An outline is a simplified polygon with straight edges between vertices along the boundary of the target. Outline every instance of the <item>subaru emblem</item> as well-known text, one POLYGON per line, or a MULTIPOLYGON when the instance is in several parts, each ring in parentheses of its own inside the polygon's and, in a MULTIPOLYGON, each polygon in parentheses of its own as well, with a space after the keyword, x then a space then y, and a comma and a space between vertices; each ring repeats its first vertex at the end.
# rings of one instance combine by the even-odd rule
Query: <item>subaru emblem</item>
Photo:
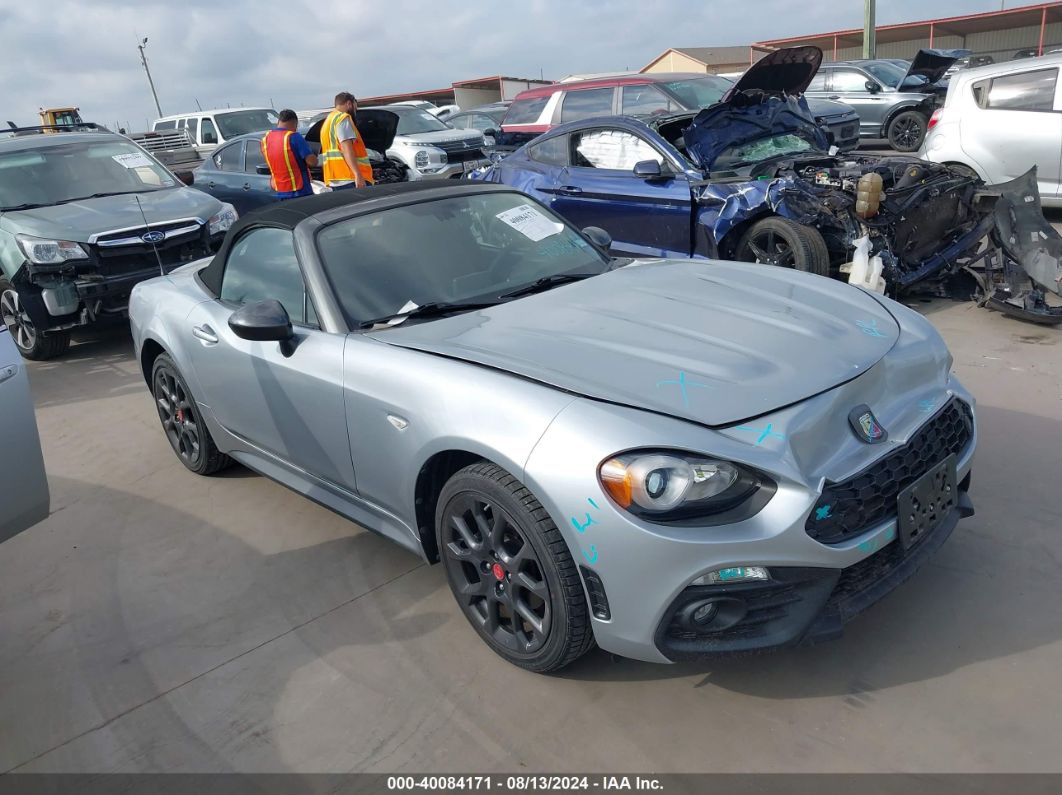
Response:
POLYGON ((166 239, 166 235, 163 231, 153 230, 145 233, 140 236, 142 241, 148 244, 154 245, 161 242, 166 239))
POLYGON ((855 433, 860 440, 868 444, 876 444, 886 441, 888 437, 887 431, 877 420, 869 406, 865 405, 856 406, 849 414, 849 422, 855 433))

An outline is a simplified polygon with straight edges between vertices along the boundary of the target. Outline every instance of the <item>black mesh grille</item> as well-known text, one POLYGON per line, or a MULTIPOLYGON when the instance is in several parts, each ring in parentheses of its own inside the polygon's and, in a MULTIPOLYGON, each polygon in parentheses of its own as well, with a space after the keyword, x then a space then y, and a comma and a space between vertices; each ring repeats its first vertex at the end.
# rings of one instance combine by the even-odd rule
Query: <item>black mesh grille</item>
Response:
POLYGON ((971 442, 973 431, 973 416, 969 405, 954 397, 903 446, 858 474, 840 483, 827 483, 819 500, 806 523, 806 533, 822 543, 837 543, 867 531, 873 526, 896 515, 896 498, 901 491, 950 454, 961 456, 971 442))

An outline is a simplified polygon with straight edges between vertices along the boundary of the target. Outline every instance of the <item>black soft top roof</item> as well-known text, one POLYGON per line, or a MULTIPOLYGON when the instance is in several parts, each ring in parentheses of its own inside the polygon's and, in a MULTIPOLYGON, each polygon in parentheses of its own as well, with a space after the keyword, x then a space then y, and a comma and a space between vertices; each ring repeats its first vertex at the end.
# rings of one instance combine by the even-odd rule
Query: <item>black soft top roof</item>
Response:
POLYGON ((372 203, 370 210, 379 210, 421 199, 444 198, 448 196, 498 191, 516 191, 509 186, 478 182, 422 181, 394 183, 359 189, 346 189, 276 202, 242 216, 228 232, 221 247, 210 263, 199 272, 200 279, 215 295, 219 294, 224 264, 234 242, 245 229, 266 226, 292 230, 305 219, 327 213, 334 221, 334 211, 348 206, 353 210, 366 203, 372 203))

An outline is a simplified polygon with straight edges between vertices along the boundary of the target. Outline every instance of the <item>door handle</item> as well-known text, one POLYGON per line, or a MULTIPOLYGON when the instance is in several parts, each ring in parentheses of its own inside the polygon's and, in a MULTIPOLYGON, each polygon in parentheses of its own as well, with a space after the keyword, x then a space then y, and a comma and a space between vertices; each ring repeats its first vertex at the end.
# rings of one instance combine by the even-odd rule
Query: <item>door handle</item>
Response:
POLYGON ((557 189, 558 194, 573 196, 582 194, 582 189, 578 187, 572 186, 563 186, 557 189))
POLYGON ((215 182, 212 180, 207 183, 208 187, 213 188, 215 187, 215 182))
POLYGON ((17 365, 11 365, 0 368, 0 384, 4 383, 16 375, 18 371, 17 365))
POLYGON ((246 191, 250 191, 251 190, 251 186, 249 183, 245 183, 242 188, 242 190, 246 191))
POLYGON ((827 97, 827 99, 835 101, 839 100, 842 98, 838 95, 831 95, 827 97))
POLYGON ((218 344, 218 338, 216 334, 209 325, 203 324, 205 325, 193 327, 192 332, 195 337, 208 344, 218 344))

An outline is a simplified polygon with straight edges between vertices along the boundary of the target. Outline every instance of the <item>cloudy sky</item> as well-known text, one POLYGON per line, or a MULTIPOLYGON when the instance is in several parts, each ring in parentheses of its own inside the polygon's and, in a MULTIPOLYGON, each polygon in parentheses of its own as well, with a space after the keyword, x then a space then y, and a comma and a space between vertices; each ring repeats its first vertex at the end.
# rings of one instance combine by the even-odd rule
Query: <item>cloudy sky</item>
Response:
MULTIPOLYGON (((309 108, 325 106, 338 89, 364 96, 448 86, 452 81, 490 75, 559 78, 571 73, 639 69, 668 47, 726 45, 862 25, 863 0, 521 0, 437 0, 433 2, 341 0, 77 0, 0 0, 0 49, 4 64, 0 87, 0 122, 36 123, 38 107, 79 105, 85 119, 142 129, 156 114, 136 46, 138 37, 148 37, 147 54, 164 114, 194 110, 197 99, 203 108, 248 105, 309 108)), ((999 9, 999 0, 892 0, 879 4, 878 23, 883 24, 999 9)))

